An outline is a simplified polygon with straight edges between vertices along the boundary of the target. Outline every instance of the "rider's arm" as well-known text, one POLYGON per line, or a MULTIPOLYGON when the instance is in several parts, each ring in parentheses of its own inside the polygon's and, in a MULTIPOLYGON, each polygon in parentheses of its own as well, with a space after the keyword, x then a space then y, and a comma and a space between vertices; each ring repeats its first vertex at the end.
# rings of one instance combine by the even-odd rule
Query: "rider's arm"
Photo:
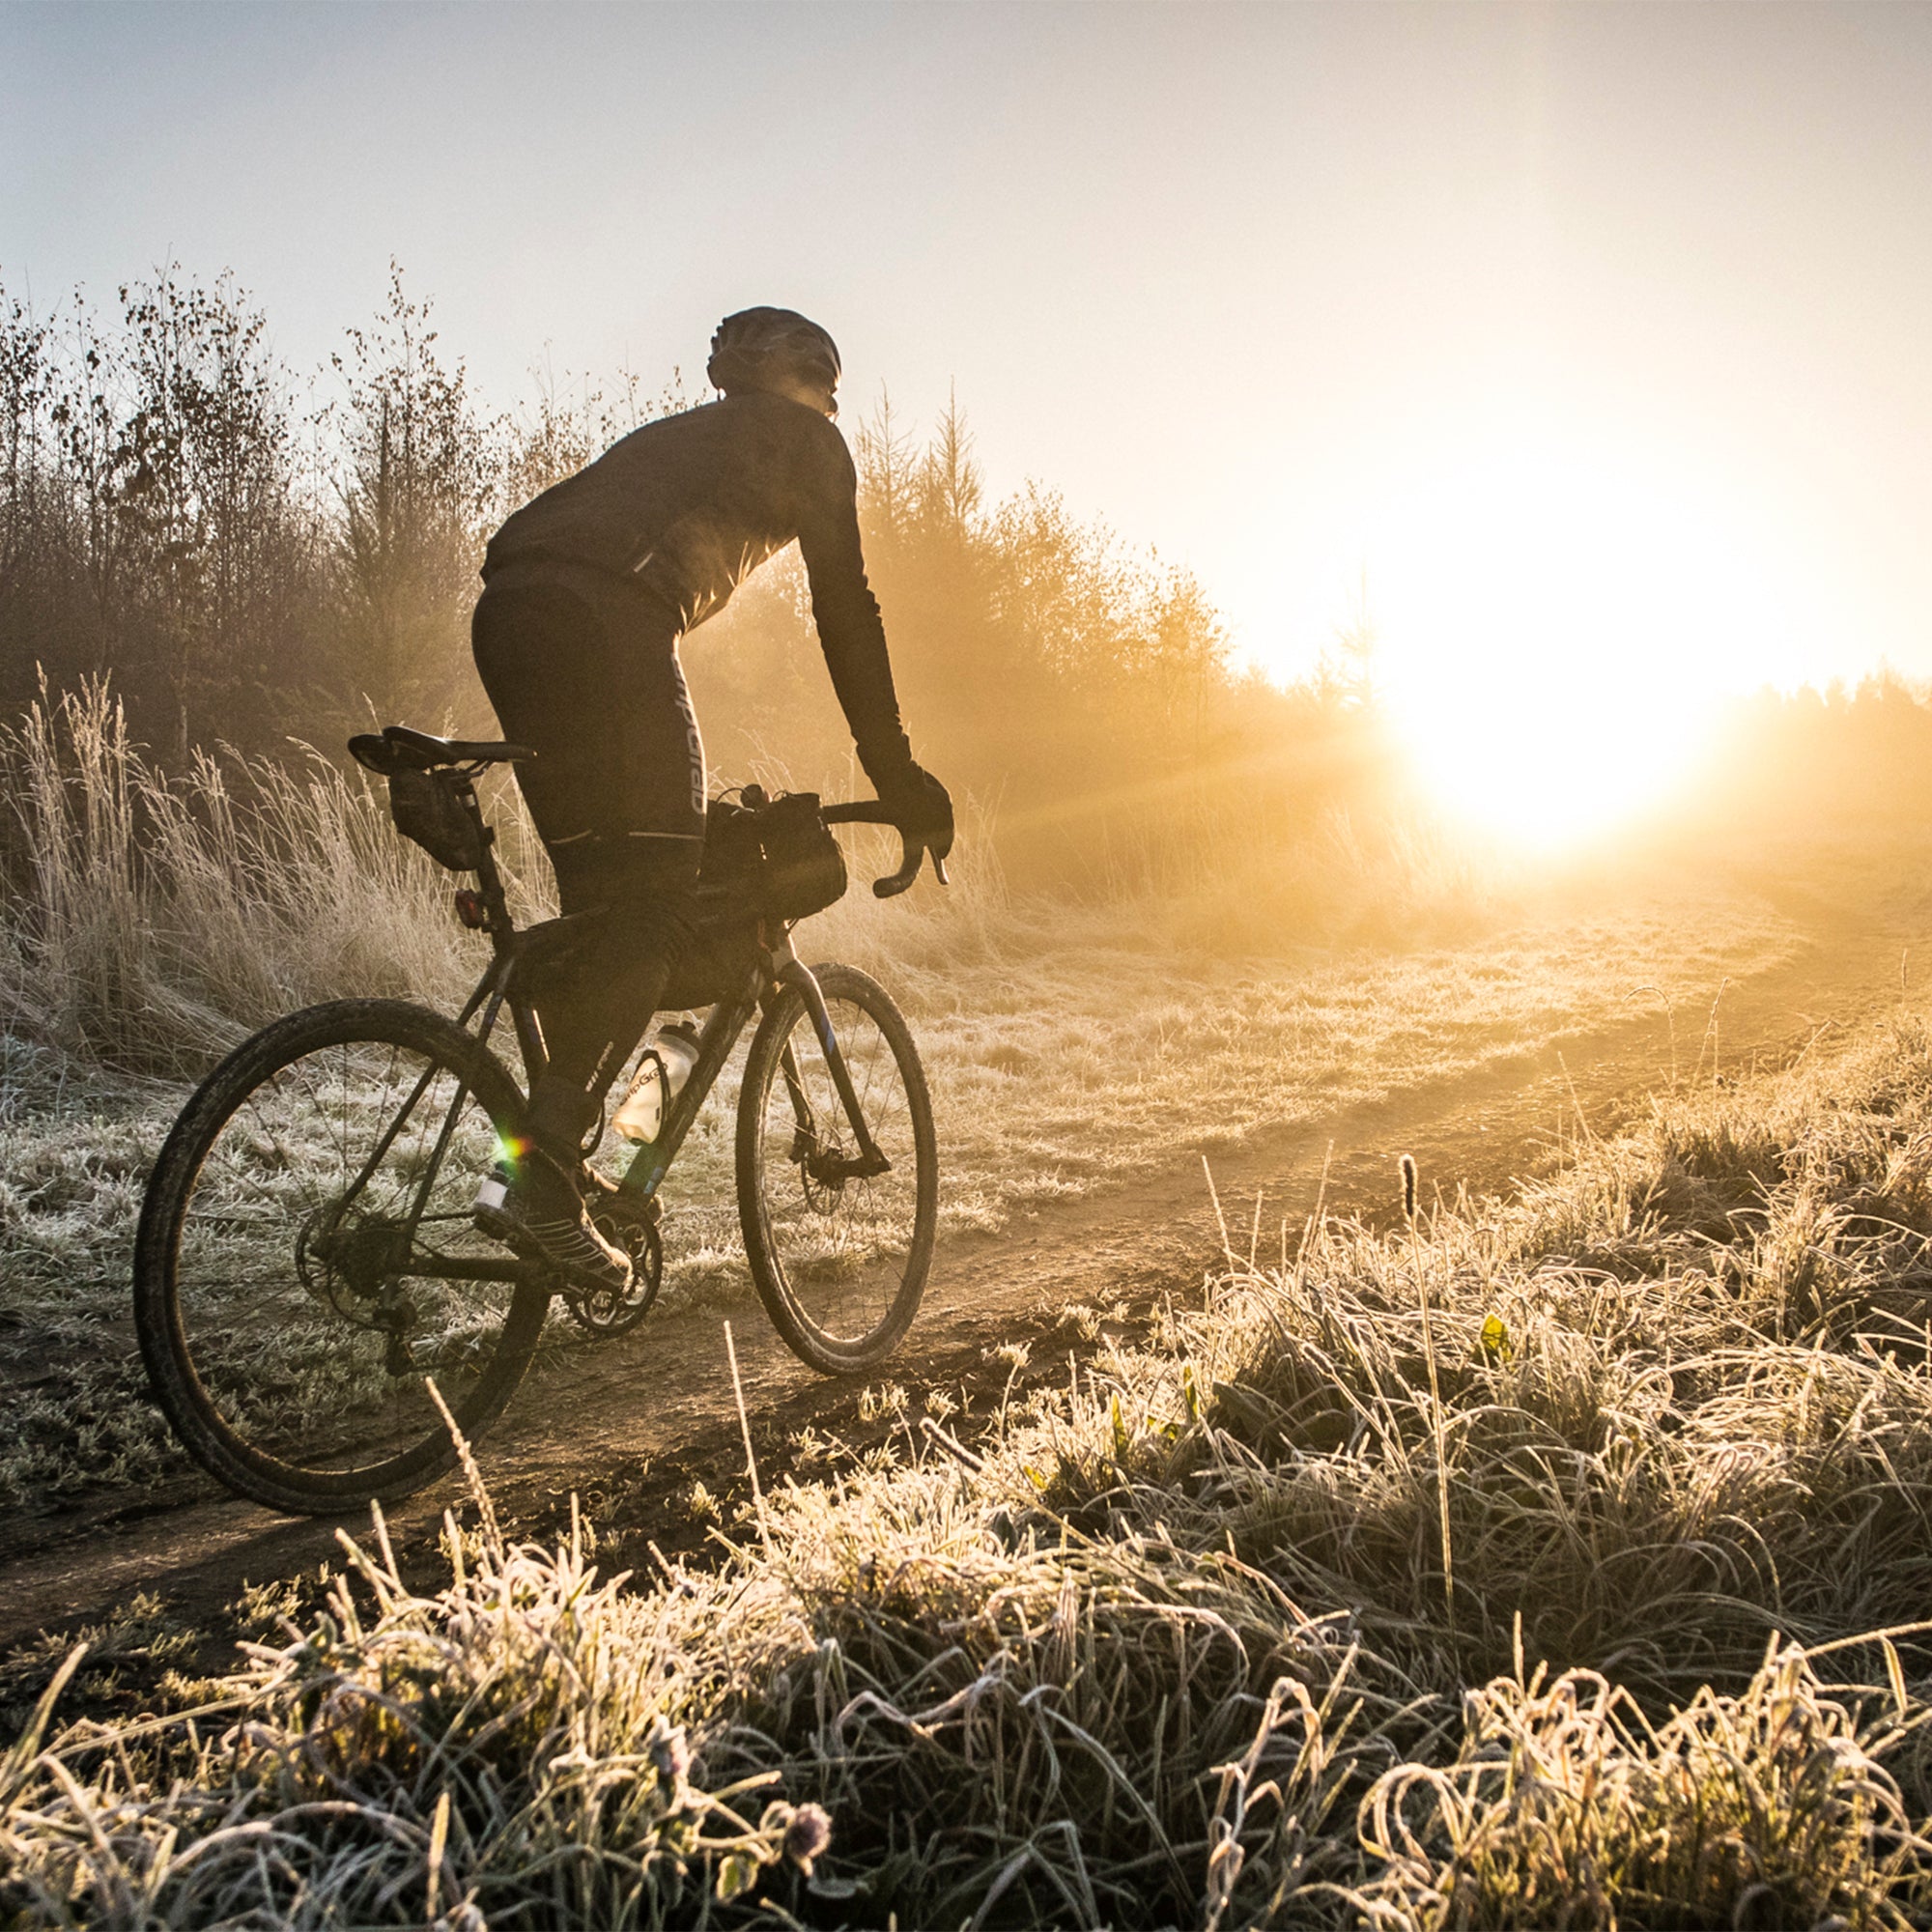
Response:
POLYGON ((882 618, 866 575, 856 506, 856 470, 842 439, 828 421, 822 437, 814 436, 810 484, 799 513, 799 542, 808 576, 816 627, 834 688, 851 729, 862 766, 881 797, 902 788, 913 766, 909 742, 901 722, 882 618))

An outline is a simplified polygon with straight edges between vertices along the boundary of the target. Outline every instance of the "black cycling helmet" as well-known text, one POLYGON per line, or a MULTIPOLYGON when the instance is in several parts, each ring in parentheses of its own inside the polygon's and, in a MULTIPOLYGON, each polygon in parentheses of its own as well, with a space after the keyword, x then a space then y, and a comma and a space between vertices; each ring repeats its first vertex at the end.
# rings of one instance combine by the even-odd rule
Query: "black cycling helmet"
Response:
POLYGON ((773 379, 802 379, 824 387, 829 404, 842 370, 837 346, 827 331, 793 310, 760 306, 724 317, 713 336, 706 370, 712 384, 726 394, 773 387, 773 379))

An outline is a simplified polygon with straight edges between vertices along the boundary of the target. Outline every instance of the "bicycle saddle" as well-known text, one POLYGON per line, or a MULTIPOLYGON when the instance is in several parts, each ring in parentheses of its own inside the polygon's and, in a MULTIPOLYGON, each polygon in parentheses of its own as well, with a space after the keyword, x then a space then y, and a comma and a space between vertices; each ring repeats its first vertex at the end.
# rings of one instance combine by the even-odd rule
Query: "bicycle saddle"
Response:
POLYGON ((449 740, 396 724, 384 727, 381 734, 357 734, 349 741, 349 753, 363 766, 386 777, 402 770, 427 771, 448 766, 532 759, 536 754, 529 748, 508 742, 449 740))

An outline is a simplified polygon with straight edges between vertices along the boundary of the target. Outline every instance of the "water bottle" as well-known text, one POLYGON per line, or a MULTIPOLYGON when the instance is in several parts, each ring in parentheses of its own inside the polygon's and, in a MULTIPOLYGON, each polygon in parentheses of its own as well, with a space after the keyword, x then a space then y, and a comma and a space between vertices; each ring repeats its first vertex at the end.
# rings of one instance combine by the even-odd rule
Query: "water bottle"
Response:
POLYGON ((685 1085, 699 1054, 697 1032, 691 1023, 679 1021, 665 1025, 641 1056, 638 1070, 611 1123, 619 1135, 637 1144, 656 1141, 672 1100, 685 1085))
POLYGON ((699 1057, 700 1049, 699 1034, 696 1024, 687 1019, 666 1023, 660 1028, 654 1044, 665 1070, 667 1085, 667 1105, 685 1086, 699 1057))

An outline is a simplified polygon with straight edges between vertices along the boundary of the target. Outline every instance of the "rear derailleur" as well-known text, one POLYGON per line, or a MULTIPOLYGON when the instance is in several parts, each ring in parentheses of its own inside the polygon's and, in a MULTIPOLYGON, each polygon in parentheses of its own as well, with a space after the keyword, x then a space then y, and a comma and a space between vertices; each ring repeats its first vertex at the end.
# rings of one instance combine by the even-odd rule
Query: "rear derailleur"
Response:
POLYGON ((423 1372, 427 1366, 413 1355, 410 1343, 417 1313, 404 1284, 412 1247, 412 1229, 407 1221, 353 1209, 348 1202, 327 1203, 310 1214, 298 1234, 296 1262, 298 1277, 312 1297, 345 1322, 384 1336, 384 1372, 394 1378, 423 1372))

